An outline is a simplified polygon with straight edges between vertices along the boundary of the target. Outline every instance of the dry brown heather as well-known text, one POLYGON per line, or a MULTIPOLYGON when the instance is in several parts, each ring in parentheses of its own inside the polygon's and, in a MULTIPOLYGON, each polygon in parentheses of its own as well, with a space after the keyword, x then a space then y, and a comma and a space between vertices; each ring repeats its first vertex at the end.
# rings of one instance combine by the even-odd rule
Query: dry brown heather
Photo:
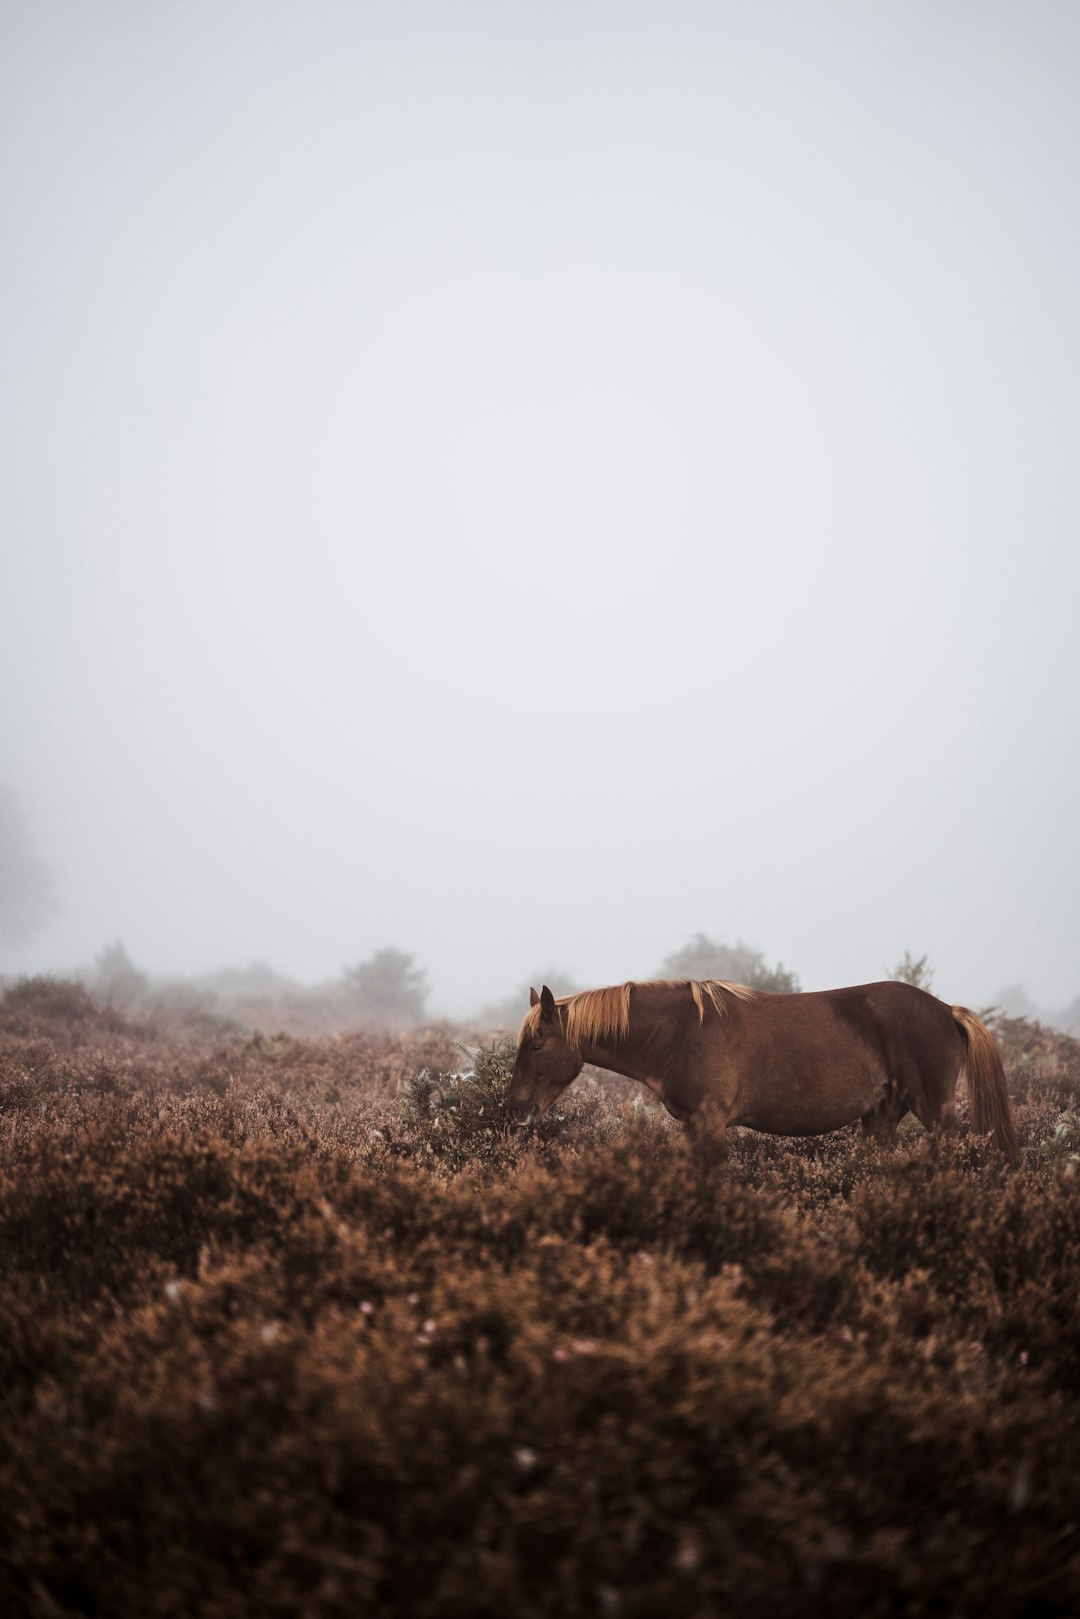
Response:
POLYGON ((485 1050, 475 1079, 430 1078, 463 1062, 447 1030, 400 1037, 215 1039, 205 1030, 130 1025, 65 986, 10 994, 0 1014, 0 1612, 40 1616, 492 1615, 1067 1615, 1080 1606, 1080 1050, 1021 1023, 1003 1027, 1026 1161, 1014 1177, 970 1137, 934 1160, 915 1127, 892 1154, 865 1147, 853 1130, 803 1143, 738 1133, 724 1162, 697 1149, 625 1084, 585 1076, 535 1135, 511 1131, 501 1118, 507 1048, 485 1050))

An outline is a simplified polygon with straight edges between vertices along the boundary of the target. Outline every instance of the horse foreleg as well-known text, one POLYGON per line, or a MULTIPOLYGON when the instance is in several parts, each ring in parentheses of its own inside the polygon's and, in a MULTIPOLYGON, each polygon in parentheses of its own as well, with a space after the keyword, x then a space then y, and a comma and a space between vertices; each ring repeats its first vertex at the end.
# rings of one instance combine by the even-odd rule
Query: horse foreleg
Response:
POLYGON ((685 1120, 688 1135, 691 1141, 700 1144, 707 1142, 716 1145, 724 1142, 732 1109, 731 1104, 727 1104, 712 1096, 696 1108, 686 1113, 685 1120))

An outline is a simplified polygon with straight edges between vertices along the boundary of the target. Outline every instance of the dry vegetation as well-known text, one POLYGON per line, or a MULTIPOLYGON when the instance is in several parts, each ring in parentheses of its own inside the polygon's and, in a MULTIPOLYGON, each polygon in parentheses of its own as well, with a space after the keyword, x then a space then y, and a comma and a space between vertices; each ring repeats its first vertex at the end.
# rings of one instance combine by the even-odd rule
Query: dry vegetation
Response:
POLYGON ((448 1030, 330 1039, 216 1037, 208 1028, 128 1022, 68 984, 10 989, 0 1013, 0 1611, 14 1615, 176 1616, 533 1615, 1067 1615, 1080 1605, 1080 1047, 1022 1023, 1002 1025, 1026 1163, 1012 1178, 982 1143, 964 1137, 935 1161, 916 1127, 884 1155, 847 1131, 809 1143, 740 1135, 723 1161, 686 1140, 627 1084, 585 1077, 537 1133, 510 1130, 501 1115, 507 1048, 485 1047, 470 1075, 448 1030))

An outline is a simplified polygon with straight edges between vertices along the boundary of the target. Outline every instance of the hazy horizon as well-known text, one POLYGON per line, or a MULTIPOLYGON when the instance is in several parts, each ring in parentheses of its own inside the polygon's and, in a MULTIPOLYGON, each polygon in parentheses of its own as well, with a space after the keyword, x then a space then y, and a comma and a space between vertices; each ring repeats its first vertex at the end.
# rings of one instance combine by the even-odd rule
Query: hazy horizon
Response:
POLYGON ((196 4, 186 7, 9 3, 0 8, 4 477, 0 486, 0 771, 55 882, 58 911, 0 949, 0 974, 84 967, 116 939, 154 976, 189 975, 258 960, 305 982, 325 981, 389 944, 414 954, 430 976, 432 1011, 462 1014, 508 994, 546 961, 591 984, 650 974, 696 932, 757 947, 814 989, 883 977, 907 950, 930 957, 942 997, 984 1006, 1018 983, 1043 1007, 1080 996, 1077 709, 1080 692, 1080 9, 1063 4, 669 5, 196 4))

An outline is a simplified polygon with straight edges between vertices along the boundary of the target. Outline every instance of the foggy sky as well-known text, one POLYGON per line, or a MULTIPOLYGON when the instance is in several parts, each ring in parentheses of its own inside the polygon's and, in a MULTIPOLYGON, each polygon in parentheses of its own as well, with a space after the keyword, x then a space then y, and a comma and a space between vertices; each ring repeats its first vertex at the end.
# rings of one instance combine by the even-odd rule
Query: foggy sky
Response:
POLYGON ((1080 992, 1077 602, 1080 561, 1080 8, 1071 4, 466 3, 160 4, 4 0, 0 8, 0 413, 0 778, 16 790, 63 907, 36 941, 0 959, 3 973, 83 963, 116 938, 152 973, 188 972, 257 958, 313 981, 392 943, 427 966, 437 1009, 464 1010, 505 992, 545 961, 594 984, 648 974, 695 931, 759 946, 814 988, 881 977, 907 949, 931 956, 942 996, 983 1005, 1010 982, 1058 1005, 1080 992))

